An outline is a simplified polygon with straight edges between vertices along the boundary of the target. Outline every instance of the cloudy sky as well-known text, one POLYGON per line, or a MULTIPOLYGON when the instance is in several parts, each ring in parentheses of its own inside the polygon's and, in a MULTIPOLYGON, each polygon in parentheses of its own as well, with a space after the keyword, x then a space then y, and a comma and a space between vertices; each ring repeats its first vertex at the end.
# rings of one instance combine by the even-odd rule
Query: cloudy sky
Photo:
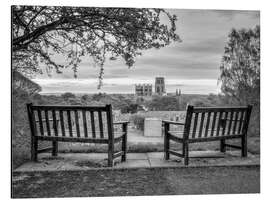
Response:
POLYGON ((160 76, 165 77, 166 88, 167 92, 175 92, 175 88, 180 88, 183 93, 206 94, 219 92, 217 80, 219 76, 219 67, 226 43, 228 34, 232 28, 252 28, 260 24, 260 17, 258 11, 232 11, 210 10, 192 10, 170 9, 170 13, 177 15, 178 19, 177 24, 177 32, 182 40, 182 43, 174 43, 167 47, 158 50, 154 49, 145 51, 142 56, 137 59, 136 64, 129 70, 122 60, 112 61, 108 61, 105 65, 104 86, 99 90, 97 89, 99 68, 94 66, 89 60, 83 60, 78 69, 78 78, 74 80, 72 70, 64 70, 63 74, 53 74, 51 78, 45 74, 36 76, 33 80, 42 86, 42 93, 60 93, 64 92, 85 93, 95 93, 99 92, 114 93, 134 93, 134 84, 141 83, 150 83, 154 84, 155 77, 160 76))

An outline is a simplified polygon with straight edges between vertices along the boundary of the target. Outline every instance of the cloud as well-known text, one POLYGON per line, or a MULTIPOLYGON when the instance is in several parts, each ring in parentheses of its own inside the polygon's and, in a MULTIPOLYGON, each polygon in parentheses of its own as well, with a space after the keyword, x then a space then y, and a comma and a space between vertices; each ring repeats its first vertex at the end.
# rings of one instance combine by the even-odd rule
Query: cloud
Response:
POLYGON ((218 16, 226 18, 226 19, 231 21, 232 20, 238 15, 242 15, 246 16, 250 18, 259 19, 260 17, 260 11, 255 10, 251 11, 253 10, 212 10, 212 12, 216 13, 218 16))
POLYGON ((171 51, 181 54, 182 53, 190 54, 197 53, 203 55, 210 55, 222 54, 224 47, 226 43, 226 39, 223 38, 225 37, 212 37, 214 38, 203 40, 199 40, 199 39, 191 41, 185 41, 180 45, 170 47, 171 51))
MULTIPOLYGON (((177 15, 178 19, 176 23, 177 28, 177 32, 183 41, 180 43, 173 43, 169 46, 159 49, 144 50, 142 56, 137 58, 135 66, 129 69, 121 57, 115 61, 111 61, 107 60, 104 67, 104 86, 102 90, 110 92, 114 91, 133 92, 133 84, 138 83, 145 83, 153 82, 156 76, 164 76, 168 82, 168 88, 174 92, 173 88, 180 86, 188 91, 216 92, 217 86, 215 82, 219 76, 220 72, 219 68, 221 60, 228 37, 227 37, 231 29, 251 28, 260 23, 260 11, 215 10, 209 10, 167 9, 171 13, 177 15)), ((97 91, 96 89, 100 68, 93 65, 91 59, 85 57, 79 66, 78 71, 78 79, 74 80, 72 69, 65 69, 62 74, 54 74, 51 81, 46 75, 38 76, 37 79, 45 79, 45 81, 37 81, 42 84, 46 91, 53 91, 67 89, 77 91, 97 91)), ((60 61, 64 59, 59 58, 60 61)))

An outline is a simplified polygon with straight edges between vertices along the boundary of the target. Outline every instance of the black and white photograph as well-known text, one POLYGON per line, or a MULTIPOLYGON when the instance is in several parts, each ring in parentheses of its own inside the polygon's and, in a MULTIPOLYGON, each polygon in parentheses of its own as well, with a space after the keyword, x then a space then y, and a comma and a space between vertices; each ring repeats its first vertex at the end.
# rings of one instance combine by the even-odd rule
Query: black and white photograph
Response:
POLYGON ((52 5, 26 4, 22 3, 10 5, 11 57, 10 69, 11 79, 11 150, 11 198, 17 199, 26 198, 101 197, 124 196, 202 195, 217 194, 259 194, 261 190, 260 176, 261 154, 261 106, 261 56, 260 23, 261 11, 257 9, 235 9, 232 4, 231 9, 199 9, 175 7, 168 8, 154 7, 113 6, 109 4, 105 6, 88 6, 52 5))

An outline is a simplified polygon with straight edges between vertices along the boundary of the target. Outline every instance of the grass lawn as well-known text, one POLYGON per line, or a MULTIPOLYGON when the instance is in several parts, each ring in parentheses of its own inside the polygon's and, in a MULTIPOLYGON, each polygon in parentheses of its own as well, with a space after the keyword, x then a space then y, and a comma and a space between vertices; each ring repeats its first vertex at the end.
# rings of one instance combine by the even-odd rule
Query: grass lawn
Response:
POLYGON ((215 194, 238 193, 260 193, 260 167, 256 166, 248 167, 224 167, 180 168, 154 168, 106 170, 70 171, 22 173, 14 172, 12 186, 12 198, 47 197, 75 197, 98 196, 117 196, 140 195, 170 195, 193 194, 215 194))
MULTIPOLYGON (((93 144, 70 143, 61 143, 59 146, 59 152, 68 153, 72 152, 73 153, 78 153, 82 152, 87 153, 94 152, 98 153, 100 152, 104 153, 107 152, 107 145, 93 144)), ((162 143, 136 143, 128 142, 128 152, 131 153, 135 153, 158 152, 163 152, 164 150, 164 144, 162 143)), ((219 150, 220 145, 219 141, 211 141, 213 142, 208 142, 194 143, 190 144, 190 150, 200 151, 213 150, 219 150)), ((260 137, 249 137, 248 140, 248 151, 253 154, 260 154, 260 137)), ((180 150, 182 149, 182 145, 177 143, 171 142, 171 149, 176 150, 180 150)), ((240 146, 240 139, 237 139, 233 140, 229 140, 225 142, 238 145, 240 146)), ((117 145, 116 146, 116 150, 120 149, 120 144, 119 144, 117 145)), ((227 150, 234 150, 236 149, 232 149, 228 148, 227 150)))

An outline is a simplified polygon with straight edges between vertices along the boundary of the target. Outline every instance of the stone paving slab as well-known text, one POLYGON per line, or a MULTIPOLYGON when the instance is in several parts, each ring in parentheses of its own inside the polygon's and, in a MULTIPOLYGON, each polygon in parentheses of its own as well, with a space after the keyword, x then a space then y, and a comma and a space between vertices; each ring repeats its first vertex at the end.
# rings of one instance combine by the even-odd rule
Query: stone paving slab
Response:
MULTIPOLYGON (((71 170, 87 170, 97 168, 107 168, 107 153, 61 153, 56 157, 52 157, 50 153, 44 153, 39 155, 38 162, 29 162, 22 165, 14 170, 19 172, 32 171, 48 171, 71 170)), ((260 156, 258 155, 248 154, 249 157, 243 158, 238 151, 229 151, 225 153, 222 153, 218 151, 190 151, 190 162, 189 166, 213 166, 226 165, 230 166, 235 165, 260 165, 260 156)), ((170 160, 164 160, 164 152, 152 152, 150 153, 127 153, 127 162, 121 162, 119 158, 115 160, 115 164, 114 168, 135 168, 141 167, 145 168, 150 167, 186 167, 183 163, 183 159, 172 155, 170 156, 170 160)))
MULTIPOLYGON (((217 158, 234 157, 241 157, 241 152, 235 151, 228 151, 224 153, 219 151, 192 151, 190 152, 189 153, 189 158, 217 158)), ((158 158, 163 159, 164 155, 164 153, 162 152, 150 152, 148 153, 147 154, 148 158, 153 159, 158 158)), ((248 157, 250 158, 256 156, 248 152, 248 157)), ((170 156, 171 158, 169 159, 173 159, 175 158, 179 159, 178 157, 171 155, 170 156)), ((179 153, 183 153, 181 152, 179 151, 179 153)))
POLYGON ((117 164, 116 165, 115 167, 118 168, 132 168, 136 167, 147 168, 151 167, 151 166, 148 159, 143 159, 145 160, 128 160, 125 162, 117 164))
MULTIPOLYGON (((215 165, 249 165, 258 165, 260 164, 259 157, 249 153, 247 158, 242 158, 240 153, 237 151, 229 151, 225 153, 224 153, 217 151, 191 151, 189 155, 190 155, 189 167, 190 166, 199 166, 210 165, 208 166, 215 165)), ((156 152, 152 153, 147 153, 147 155, 149 159, 151 167, 161 167, 178 166, 180 167, 184 165, 183 159, 175 156, 171 155, 169 160, 164 160, 164 153, 160 152, 156 152)))
POLYGON ((178 161, 178 162, 170 160, 158 159, 149 159, 150 163, 150 166, 153 167, 172 167, 183 166, 183 164, 182 163, 178 161))

